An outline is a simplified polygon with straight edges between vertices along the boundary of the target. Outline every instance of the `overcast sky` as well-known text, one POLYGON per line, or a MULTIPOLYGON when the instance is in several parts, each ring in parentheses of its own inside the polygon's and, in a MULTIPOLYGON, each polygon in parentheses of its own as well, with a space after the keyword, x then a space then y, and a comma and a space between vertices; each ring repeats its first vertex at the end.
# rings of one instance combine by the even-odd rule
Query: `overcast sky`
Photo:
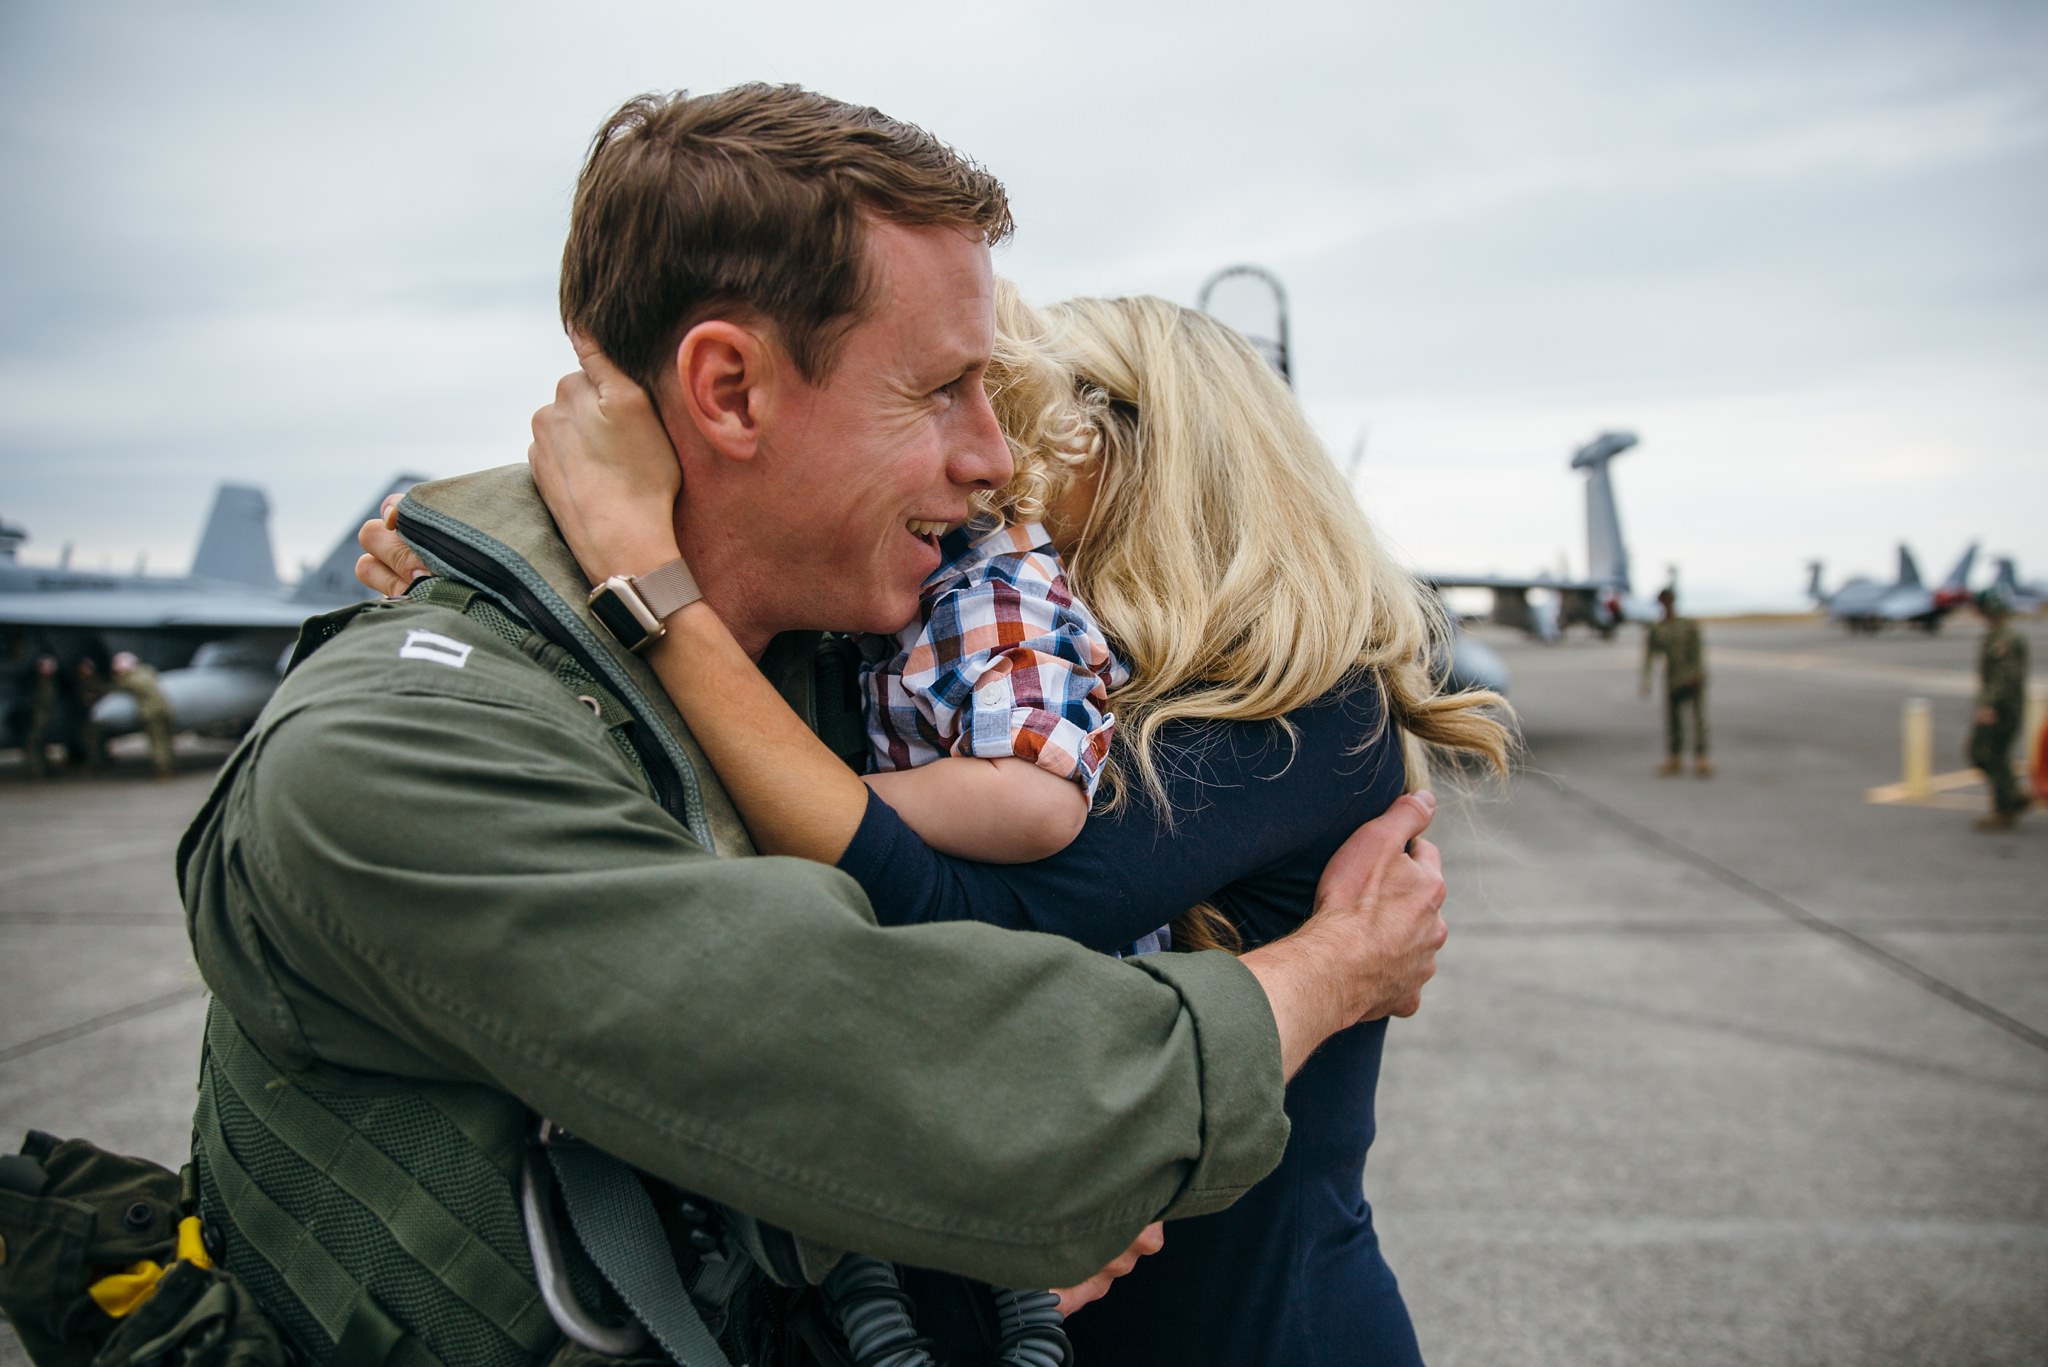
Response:
MULTIPOLYGON (((1581 485, 1565 466, 1573 448, 1607 426, 1640 433, 1615 475, 1639 589, 1654 589, 1672 562, 1699 607, 1793 604, 1813 556, 1840 573, 1888 569, 1902 537, 1936 577, 1974 535, 2037 578, 2048 570, 2048 5, 2029 3, 1367 3, 724 6, 358 3, 343 6, 118 3, 0 7, 0 517, 29 528, 28 557, 183 569, 216 480, 267 485, 282 572, 320 556, 390 473, 445 475, 522 457, 528 417, 572 360, 552 307, 568 195, 588 137, 614 104, 641 90, 794 80, 926 125, 994 170, 1010 187, 1020 232, 996 263, 1034 298, 1148 291, 1190 303, 1211 271, 1244 260, 1271 267, 1289 290, 1298 392, 1340 462, 1368 435, 1355 484, 1368 510, 1413 563, 1441 571, 1584 570, 1581 485)), ((1256 294, 1230 296, 1231 321, 1263 323, 1256 294)))

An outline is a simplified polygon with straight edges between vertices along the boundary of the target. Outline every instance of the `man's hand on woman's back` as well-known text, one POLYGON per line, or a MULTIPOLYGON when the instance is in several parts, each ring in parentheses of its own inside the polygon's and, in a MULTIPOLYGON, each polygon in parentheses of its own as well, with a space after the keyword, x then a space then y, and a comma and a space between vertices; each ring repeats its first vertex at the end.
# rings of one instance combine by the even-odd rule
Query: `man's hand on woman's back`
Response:
POLYGON ((1361 1021, 1390 1015, 1407 1016, 1419 1009, 1422 988, 1435 973, 1435 956, 1449 934, 1440 912, 1446 894, 1439 852, 1422 836, 1434 814, 1435 798, 1426 791, 1402 796, 1380 817, 1360 827, 1329 862, 1317 889, 1314 913, 1296 933, 1246 954, 1243 959, 1267 993, 1280 1034, 1283 1068, 1289 1077, 1330 1034, 1361 1021))

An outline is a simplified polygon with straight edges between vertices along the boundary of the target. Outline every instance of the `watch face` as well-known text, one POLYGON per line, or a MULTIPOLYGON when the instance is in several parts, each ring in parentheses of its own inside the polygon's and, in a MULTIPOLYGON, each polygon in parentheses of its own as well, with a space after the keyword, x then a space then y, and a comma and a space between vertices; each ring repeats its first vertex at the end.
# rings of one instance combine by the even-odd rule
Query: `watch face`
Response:
POLYGON ((591 598, 589 605, 591 612, 619 643, 629 650, 637 651, 651 634, 632 612, 620 594, 615 591, 600 591, 591 598))

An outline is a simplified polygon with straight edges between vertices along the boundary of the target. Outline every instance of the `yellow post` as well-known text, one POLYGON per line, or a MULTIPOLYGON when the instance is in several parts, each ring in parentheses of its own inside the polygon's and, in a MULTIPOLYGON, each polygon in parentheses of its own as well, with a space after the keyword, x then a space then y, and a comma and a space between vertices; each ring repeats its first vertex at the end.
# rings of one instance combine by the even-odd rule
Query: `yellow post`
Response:
POLYGON ((1909 698, 1904 705, 1902 722, 1903 756, 1903 784, 1909 800, 1926 801, 1932 797, 1932 716, 1929 700, 1922 698, 1909 698))

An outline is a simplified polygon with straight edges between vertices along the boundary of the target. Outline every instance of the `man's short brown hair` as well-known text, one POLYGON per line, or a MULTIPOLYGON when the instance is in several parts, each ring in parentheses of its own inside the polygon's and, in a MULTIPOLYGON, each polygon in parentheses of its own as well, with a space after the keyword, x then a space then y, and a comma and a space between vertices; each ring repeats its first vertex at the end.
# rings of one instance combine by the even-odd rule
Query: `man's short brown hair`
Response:
POLYGON ((653 392, 687 329, 723 311, 769 323, 805 378, 816 383, 830 371, 839 338, 862 315, 870 284, 865 263, 864 215, 909 225, 950 225, 981 232, 992 246, 1013 230, 1006 194, 995 178, 917 126, 795 86, 756 83, 706 95, 642 95, 621 106, 595 135, 578 183, 561 274, 560 305, 565 325, 588 333, 617 365, 653 392))

